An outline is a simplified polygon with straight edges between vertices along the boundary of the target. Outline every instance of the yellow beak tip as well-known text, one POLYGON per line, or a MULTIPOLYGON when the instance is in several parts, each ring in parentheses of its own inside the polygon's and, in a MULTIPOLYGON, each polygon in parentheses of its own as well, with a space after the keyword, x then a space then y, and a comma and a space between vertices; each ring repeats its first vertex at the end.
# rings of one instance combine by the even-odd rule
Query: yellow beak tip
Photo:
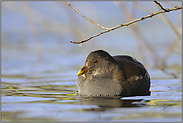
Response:
POLYGON ((80 70, 77 74, 77 76, 81 76, 83 73, 84 72, 80 70))
POLYGON ((80 76, 86 73, 88 73, 86 72, 90 69, 86 66, 85 66, 78 72, 77 76, 80 76))

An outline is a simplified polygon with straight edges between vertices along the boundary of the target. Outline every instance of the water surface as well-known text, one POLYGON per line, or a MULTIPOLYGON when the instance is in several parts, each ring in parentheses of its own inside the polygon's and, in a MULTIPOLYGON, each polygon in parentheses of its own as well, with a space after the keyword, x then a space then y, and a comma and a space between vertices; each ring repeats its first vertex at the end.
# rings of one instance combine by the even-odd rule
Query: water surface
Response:
POLYGON ((151 79, 151 96, 145 96, 125 97, 118 99, 94 98, 82 98, 77 96, 76 87, 76 78, 77 69, 72 69, 69 73, 60 71, 54 72, 46 72, 38 74, 32 75, 17 75, 13 76, 3 75, 2 78, 2 121, 9 121, 13 122, 26 121, 173 121, 181 121, 182 90, 181 85, 181 79, 151 79))
MULTIPOLYGON (((103 30, 83 18, 68 6, 65 2, 53 1, 32 1, 28 2, 18 1, 2 1, 2 27, 1 70, 1 115, 2 121, 20 122, 31 121, 53 121, 63 122, 70 121, 149 121, 174 121, 181 122, 182 98, 181 76, 182 56, 182 46, 175 32, 167 22, 165 18, 161 15, 144 20, 135 24, 137 31, 131 26, 118 29, 95 38, 81 46, 69 43, 70 40, 76 41, 80 41, 101 32, 103 30), (151 77, 151 96, 146 96, 126 97, 118 99, 92 98, 81 98, 77 96, 76 86, 77 74, 78 70, 84 65, 87 56, 92 50, 102 49, 113 55, 129 55, 142 62, 147 69, 151 77), (177 77, 176 79, 157 68, 155 62, 164 67, 169 73, 174 73, 177 77)), ((109 1, 70 1, 72 5, 87 17, 106 27, 112 27, 129 22, 129 13, 137 19, 160 10, 153 1, 130 2, 126 1, 117 2, 109 1), (123 4, 129 12, 127 15, 124 6, 122 12, 120 8, 123 4)), ((173 11, 165 14, 175 27, 180 35, 182 34, 181 29, 181 11, 173 11)), ((167 8, 172 8, 175 6, 182 6, 180 1, 174 2, 161 2, 167 8)))

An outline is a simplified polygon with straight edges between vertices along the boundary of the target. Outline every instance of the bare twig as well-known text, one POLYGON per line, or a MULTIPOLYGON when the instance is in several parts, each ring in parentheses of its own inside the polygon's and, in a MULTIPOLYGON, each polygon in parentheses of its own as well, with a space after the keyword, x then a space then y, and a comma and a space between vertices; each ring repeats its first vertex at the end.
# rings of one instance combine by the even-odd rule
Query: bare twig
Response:
POLYGON ((35 39, 34 38, 35 44, 35 49, 37 54, 38 60, 39 62, 40 60, 40 62, 44 60, 43 52, 41 43, 40 38, 38 34, 38 31, 36 30, 38 30, 35 25, 35 23, 34 14, 33 14, 30 6, 29 3, 25 3, 24 5, 23 3, 24 10, 25 10, 29 25, 33 34, 33 36, 35 39))
MULTIPOLYGON (((174 26, 165 14, 163 14, 164 17, 167 22, 171 27, 175 33, 179 40, 182 45, 182 39, 180 35, 174 26)), ((168 9, 164 9, 161 4, 156 1, 154 1, 157 5, 158 3, 158 5, 161 9, 166 11, 169 12, 169 10, 168 9)))
POLYGON ((80 12, 79 11, 79 10, 74 8, 69 2, 65 1, 69 6, 79 14, 84 18, 94 24, 98 26, 103 29, 107 30, 111 29, 109 28, 104 27, 90 19, 85 16, 80 12))
MULTIPOLYGON (((163 66, 159 65, 158 60, 159 58, 160 60, 160 57, 153 46, 143 34, 143 33, 140 32, 140 30, 138 30, 136 25, 132 25, 131 27, 134 33, 134 35, 138 38, 136 39, 140 39, 146 48, 149 52, 152 57, 152 61, 154 62, 155 66, 166 74, 173 76, 174 78, 178 78, 177 77, 174 73, 172 73, 166 70, 163 66)), ((131 13, 127 10, 126 5, 121 5, 123 6, 119 6, 119 10, 120 8, 121 12, 125 12, 123 14, 127 13, 125 14, 128 15, 129 19, 132 18, 130 19, 134 19, 134 15, 133 14, 129 14, 131 13)), ((134 4, 133 8, 133 10, 135 6, 134 4)), ((135 9, 134 11, 136 11, 135 9)), ((140 44, 139 42, 138 44, 140 44)))
POLYGON ((161 65, 162 67, 166 67, 165 64, 168 58, 171 56, 175 49, 177 49, 177 45, 178 45, 176 40, 174 40, 172 44, 170 46, 166 51, 164 55, 161 59, 161 65))
POLYGON ((165 9, 159 2, 155 1, 154 1, 161 9, 167 12, 171 11, 169 9, 165 9))
POLYGON ((178 78, 178 76, 176 74, 169 72, 166 70, 164 69, 166 68, 160 67, 161 70, 166 74, 173 76, 173 78, 178 78))
MULTIPOLYGON (((169 72, 166 70, 165 61, 167 61, 168 57, 170 57, 171 53, 177 48, 176 45, 179 45, 176 40, 174 41, 173 42, 168 49, 165 54, 161 59, 159 65, 155 64, 155 66, 156 66, 166 74, 168 74, 174 77, 175 78, 179 77, 175 74, 170 72, 169 72)), ((170 21, 165 14, 162 15, 166 18, 165 19, 167 22, 172 28, 175 32, 177 36, 181 43, 182 45, 182 40, 180 40, 181 38, 180 34, 176 29, 176 28, 170 21)), ((145 6, 143 6, 139 1, 140 8, 147 12, 150 12, 150 9, 145 6)), ((163 21, 165 20, 160 19, 163 21)), ((144 39, 144 38, 145 37, 141 38, 144 39)), ((160 59, 160 58, 161 57, 157 58, 160 59)), ((145 40, 147 40, 146 38, 145 40)), ((141 41, 143 41, 142 39, 141 41)), ((171 4, 172 6, 172 3, 171 4)), ((149 48, 149 45, 148 46, 149 48)), ((153 52, 154 54, 154 51, 153 52)))
MULTIPOLYGON (((133 24, 135 25, 131 25, 130 27, 132 31, 133 36, 136 37, 133 39, 135 39, 138 52, 138 53, 141 58, 143 63, 146 63, 144 64, 146 67, 147 60, 145 58, 145 52, 142 50, 144 49, 143 45, 143 41, 142 40, 144 39, 140 39, 142 38, 140 33, 139 35, 139 30, 136 28, 138 28, 137 25, 133 24)), ((128 17, 124 19, 126 19, 126 21, 134 20, 135 19, 134 17, 136 13, 137 7, 139 3, 140 2, 135 2, 132 7, 131 10, 132 10, 130 13, 130 10, 128 8, 127 2, 123 3, 119 2, 115 2, 116 5, 122 14, 122 15, 128 17)), ((149 49, 151 48, 146 48, 149 49)))
POLYGON ((139 21, 146 20, 144 19, 151 18, 156 15, 163 13, 177 10, 182 9, 182 7, 178 7, 176 6, 173 8, 169 9, 165 9, 160 5, 162 4, 159 4, 164 10, 156 12, 140 18, 129 22, 125 24, 121 24, 115 27, 111 28, 109 28, 105 31, 103 31, 99 33, 84 40, 80 41, 69 41, 72 43, 78 44, 87 42, 88 41, 103 34, 107 33, 114 30, 124 26, 128 26, 139 21))

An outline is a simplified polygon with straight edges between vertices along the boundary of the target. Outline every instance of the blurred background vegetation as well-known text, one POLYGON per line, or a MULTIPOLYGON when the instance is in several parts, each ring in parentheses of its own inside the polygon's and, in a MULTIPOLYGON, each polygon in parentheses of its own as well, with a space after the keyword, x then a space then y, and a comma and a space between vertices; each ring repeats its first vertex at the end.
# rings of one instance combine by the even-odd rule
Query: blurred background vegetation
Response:
MULTIPOLYGON (((182 62, 181 51, 182 43, 181 45, 182 39, 182 10, 173 11, 168 13, 158 15, 154 17, 136 23, 127 27, 123 27, 121 28, 93 39, 81 46, 75 44, 71 44, 69 40, 80 41, 98 33, 104 30, 91 23, 83 18, 66 4, 64 1, 25 1, 27 2, 19 1, 2 1, 1 17, 2 43, 1 58, 2 74, 5 76, 16 75, 37 74, 41 71, 63 71, 67 73, 68 70, 79 70, 84 64, 86 56, 92 51, 98 49, 104 49, 112 55, 122 54, 131 55, 143 63, 148 70, 159 69, 167 69, 168 73, 173 73, 178 77, 181 78, 182 62)), ((153 1, 139 1, 135 2, 121 1, 71 1, 70 4, 80 11, 84 15, 105 27, 113 27, 142 17, 161 10, 153 1)), ((164 1, 166 2, 159 1, 166 8, 172 8, 176 6, 181 6, 181 1, 164 1)), ((150 75, 154 78, 161 76, 158 72, 150 72, 150 75)), ((169 77, 174 77, 169 74, 169 77)))

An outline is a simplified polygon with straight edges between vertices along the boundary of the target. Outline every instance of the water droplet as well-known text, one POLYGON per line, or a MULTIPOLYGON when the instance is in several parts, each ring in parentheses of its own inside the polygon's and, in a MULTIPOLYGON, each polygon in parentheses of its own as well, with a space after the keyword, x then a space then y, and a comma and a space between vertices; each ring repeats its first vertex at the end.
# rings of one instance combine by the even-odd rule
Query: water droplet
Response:
POLYGON ((82 43, 78 44, 79 47, 83 46, 82 45, 82 43))

